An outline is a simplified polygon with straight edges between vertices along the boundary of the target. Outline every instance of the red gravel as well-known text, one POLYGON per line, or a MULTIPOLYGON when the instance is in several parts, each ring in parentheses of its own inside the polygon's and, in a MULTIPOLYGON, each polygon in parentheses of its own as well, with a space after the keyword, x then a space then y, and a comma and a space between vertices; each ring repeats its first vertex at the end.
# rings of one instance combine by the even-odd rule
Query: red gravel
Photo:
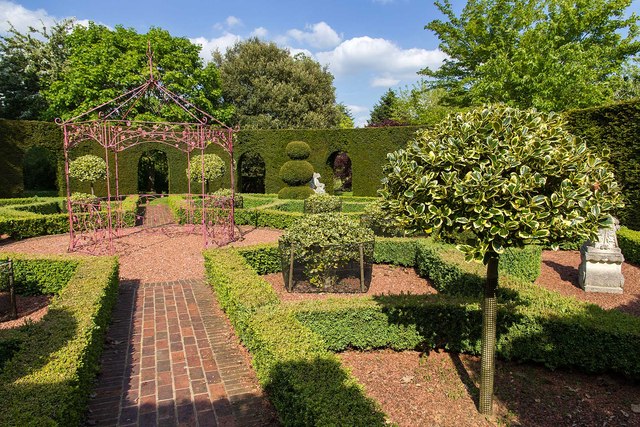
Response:
POLYGON ((579 287, 578 276, 578 268, 580 264, 580 251, 543 251, 540 277, 536 280, 537 284, 566 296, 570 296, 580 300, 591 302, 607 309, 615 308, 633 315, 640 316, 640 267, 625 262, 622 266, 622 272, 625 280, 623 294, 589 293, 585 292, 579 287))
POLYGON ((273 287, 282 301, 320 300, 330 298, 355 298, 367 295, 412 294, 429 294, 438 293, 435 289, 431 287, 429 281, 418 276, 414 269, 410 268, 385 265, 374 265, 371 284, 368 293, 313 293, 289 292, 285 290, 282 273, 276 273, 263 276, 273 287))
POLYGON ((562 371, 553 371, 537 366, 496 361, 494 416, 487 418, 479 414, 476 408, 479 383, 480 361, 478 357, 435 352, 425 355, 413 351, 395 352, 390 350, 363 353, 351 351, 340 354, 340 358, 364 387, 366 394, 378 402, 391 421, 402 427, 427 426, 551 426, 640 426, 640 414, 633 411, 640 410, 640 386, 623 379, 562 371))

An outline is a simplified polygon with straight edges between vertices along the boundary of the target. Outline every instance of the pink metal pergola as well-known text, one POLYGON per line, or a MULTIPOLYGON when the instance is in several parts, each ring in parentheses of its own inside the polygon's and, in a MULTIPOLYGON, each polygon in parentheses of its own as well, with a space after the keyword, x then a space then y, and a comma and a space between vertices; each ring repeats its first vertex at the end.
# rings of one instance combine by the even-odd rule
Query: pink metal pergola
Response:
MULTIPOLYGON (((120 235, 119 230, 123 227, 122 212, 119 208, 121 198, 118 175, 118 154, 131 147, 150 142, 162 143, 186 153, 188 169, 193 150, 202 154, 201 216, 200 223, 205 247, 212 244, 223 245, 235 239, 234 198, 233 135, 237 130, 225 125, 187 100, 169 90, 153 74, 153 56, 149 46, 148 53, 150 75, 146 82, 135 88, 82 114, 67 120, 55 119, 63 130, 64 140, 65 174, 70 236, 69 251, 75 251, 83 242, 96 246, 97 243, 107 242, 109 254, 114 252, 113 239, 120 235), (72 200, 69 171, 69 151, 85 142, 96 142, 104 148, 104 156, 107 167, 106 182, 107 197, 102 201, 89 203, 72 200), (205 194, 204 151, 209 144, 215 144, 223 148, 229 155, 231 197, 214 196, 205 194), (130 120, 129 115, 141 99, 146 96, 153 96, 158 102, 177 106, 191 119, 187 122, 154 122, 130 120), (112 166, 115 192, 112 191, 111 172, 112 166), (110 162, 109 153, 113 153, 113 163, 110 162)), ((194 216, 195 203, 193 198, 190 179, 188 179, 187 209, 189 222, 194 226, 194 216)))

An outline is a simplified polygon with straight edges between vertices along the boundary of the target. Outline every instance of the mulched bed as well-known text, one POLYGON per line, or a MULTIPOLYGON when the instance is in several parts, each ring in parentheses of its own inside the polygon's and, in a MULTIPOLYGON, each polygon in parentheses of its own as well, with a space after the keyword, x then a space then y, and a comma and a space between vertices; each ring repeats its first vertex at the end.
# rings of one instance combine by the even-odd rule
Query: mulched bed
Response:
POLYGON ((30 296, 23 296, 17 295, 16 300, 18 312, 18 318, 13 320, 9 319, 10 303, 9 292, 0 292, 0 329, 10 329, 22 326, 26 321, 37 322, 48 312, 48 306, 52 297, 48 295, 30 296))
POLYGON ((563 295, 573 297, 580 300, 591 302, 607 309, 614 308, 633 315, 640 316, 640 267, 625 262, 622 266, 622 271, 625 281, 623 294, 588 293, 583 291, 579 286, 578 277, 578 268, 580 264, 580 251, 543 251, 541 270, 541 274, 536 283, 548 289, 558 292, 563 295))
POLYGON ((284 287, 284 282, 282 273, 275 273, 263 276, 262 277, 270 283, 282 301, 320 300, 330 298, 355 298, 370 295, 409 294, 429 294, 438 293, 435 289, 431 287, 429 281, 418 276, 413 268, 400 267, 388 265, 374 265, 373 270, 371 284, 367 293, 312 293, 294 292, 288 292, 284 287))
POLYGON ((413 351, 395 352, 391 350, 364 353, 351 351, 339 355, 344 365, 348 366, 365 389, 367 395, 377 401, 393 423, 403 426, 492 426, 500 425, 525 426, 640 426, 640 407, 640 386, 623 379, 604 375, 599 376, 565 371, 551 371, 539 366, 497 361, 494 406, 494 417, 486 418, 479 414, 476 408, 480 373, 480 357, 434 352, 426 355, 413 351))

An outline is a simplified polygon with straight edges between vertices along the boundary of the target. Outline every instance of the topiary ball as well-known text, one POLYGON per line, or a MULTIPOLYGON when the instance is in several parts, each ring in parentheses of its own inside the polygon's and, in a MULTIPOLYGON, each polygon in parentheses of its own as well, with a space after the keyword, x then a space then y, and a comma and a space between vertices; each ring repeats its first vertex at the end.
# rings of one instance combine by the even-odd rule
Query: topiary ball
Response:
POLYGON ((306 199, 316 193, 307 185, 302 186, 284 187, 278 192, 279 199, 297 199, 299 200, 306 199))
POLYGON ((309 162, 302 160, 292 160, 287 162, 281 167, 279 176, 288 185, 292 186, 307 185, 312 178, 314 171, 313 167, 309 162))
POLYGON ((300 141, 293 141, 288 143, 286 147, 285 152, 290 159, 297 160, 302 160, 306 159, 310 156, 311 152, 311 148, 306 142, 300 141))

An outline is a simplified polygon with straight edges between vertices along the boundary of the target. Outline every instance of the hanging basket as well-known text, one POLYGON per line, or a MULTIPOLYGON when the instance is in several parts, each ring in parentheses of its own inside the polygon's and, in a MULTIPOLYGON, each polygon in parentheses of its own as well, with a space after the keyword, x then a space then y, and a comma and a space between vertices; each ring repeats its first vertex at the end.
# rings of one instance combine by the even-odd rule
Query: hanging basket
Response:
POLYGON ((315 246, 306 248, 298 247, 294 244, 279 242, 279 250, 285 288, 289 292, 328 293, 364 293, 368 291, 371 282, 374 248, 374 240, 360 243, 356 243, 315 246))

